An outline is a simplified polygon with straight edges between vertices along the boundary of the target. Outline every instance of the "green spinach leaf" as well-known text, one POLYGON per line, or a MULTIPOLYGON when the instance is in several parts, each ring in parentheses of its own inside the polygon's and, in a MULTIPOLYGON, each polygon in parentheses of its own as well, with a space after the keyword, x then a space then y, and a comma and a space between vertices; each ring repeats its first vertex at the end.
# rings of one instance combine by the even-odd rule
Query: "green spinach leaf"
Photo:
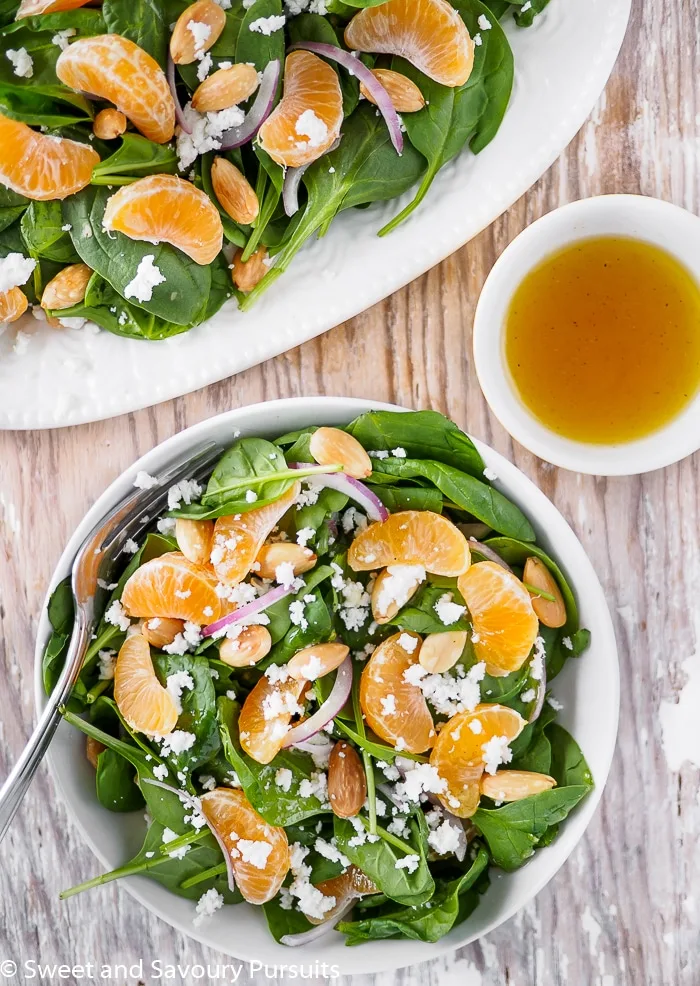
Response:
POLYGON ((203 656, 156 653, 153 658, 154 665, 162 684, 165 685, 169 676, 179 673, 187 673, 192 680, 195 687, 182 689, 180 698, 182 709, 176 728, 195 735, 195 740, 192 746, 180 753, 171 753, 164 759, 175 773, 186 772, 192 773, 215 755, 220 747, 220 742, 216 709, 216 695, 208 660, 203 656))
POLYGON ((60 201, 33 201, 22 216, 20 225, 23 239, 26 245, 27 251, 33 258, 43 258, 66 264, 78 263, 80 259, 74 248, 69 232, 63 229, 65 223, 60 201))
POLYGON ((127 132, 121 136, 121 144, 114 152, 97 164, 93 170, 92 185, 118 185, 127 183, 152 174, 177 174, 177 156, 174 149, 169 145, 156 144, 139 134, 127 132))
POLYGON ((142 809, 145 803, 143 795, 135 782, 135 771, 132 765, 121 755, 113 750, 107 749, 100 753, 97 760, 96 777, 96 790, 98 799, 103 806, 113 812, 128 812, 142 809))
POLYGON ((166 21, 163 5, 159 0, 130 0, 129 4, 121 0, 103 0, 102 12, 108 32, 120 35, 134 42, 151 55, 165 70, 167 61, 167 48, 170 34, 169 25, 166 21))

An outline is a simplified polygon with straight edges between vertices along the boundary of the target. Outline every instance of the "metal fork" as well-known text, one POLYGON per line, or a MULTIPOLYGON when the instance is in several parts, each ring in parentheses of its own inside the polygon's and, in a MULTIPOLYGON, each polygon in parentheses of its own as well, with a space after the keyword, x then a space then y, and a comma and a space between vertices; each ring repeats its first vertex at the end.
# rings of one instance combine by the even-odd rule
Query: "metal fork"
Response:
POLYGON ((24 750, 0 791, 0 842, 4 836, 30 784, 36 769, 46 753, 61 718, 60 710, 68 699, 82 669, 84 659, 98 621, 94 599, 100 595, 101 587, 113 581, 118 566, 126 560, 123 550, 127 541, 143 534, 149 521, 154 519, 166 503, 170 487, 185 478, 198 480, 205 477, 213 463, 224 452, 220 446, 212 442, 181 456, 159 472, 158 486, 131 492, 99 522, 84 541, 74 560, 71 573, 71 583, 75 608, 74 625, 63 671, 24 750))

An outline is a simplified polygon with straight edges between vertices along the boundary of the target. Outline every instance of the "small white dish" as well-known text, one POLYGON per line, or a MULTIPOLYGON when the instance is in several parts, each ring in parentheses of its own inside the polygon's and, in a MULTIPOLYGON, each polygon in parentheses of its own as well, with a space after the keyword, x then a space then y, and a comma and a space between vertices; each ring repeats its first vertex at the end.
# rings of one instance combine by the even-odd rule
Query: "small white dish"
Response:
POLYGON ((542 459, 569 470, 596 475, 636 475, 669 465, 700 449, 700 392, 670 423, 644 438, 626 443, 599 445, 570 440, 546 428, 522 402, 514 387, 506 364, 503 338, 506 315, 514 293, 528 273, 549 255, 576 241, 602 235, 624 236, 645 241, 662 248, 679 260, 700 283, 700 218, 679 207, 657 199, 632 195, 608 195, 577 201, 551 212, 528 227, 507 247, 490 272, 480 297, 475 315, 473 339, 475 366, 480 385, 491 410, 514 439, 542 459))
MULTIPOLYGON (((261 909, 244 904, 223 908, 200 927, 193 927, 194 903, 176 896, 146 877, 131 877, 119 883, 139 903, 183 933, 220 952, 251 962, 304 967, 306 978, 320 978, 318 963, 337 968, 330 976, 375 973, 426 961, 465 945, 493 931, 536 896, 561 867, 578 844, 599 803, 614 754, 619 710, 619 669, 614 631, 603 590, 583 547, 561 514, 540 490, 511 463, 490 448, 476 442, 488 468, 498 476, 496 486, 518 504, 535 526, 539 543, 555 557, 568 576, 578 599, 581 623, 591 631, 591 646, 580 660, 570 661, 552 686, 556 696, 564 705, 560 722, 576 737, 589 763, 596 786, 564 824, 557 838, 516 872, 504 875, 494 869, 492 884, 469 919, 436 944, 407 940, 376 941, 348 949, 341 934, 333 932, 309 945, 293 949, 277 944, 270 935, 261 909)), ((406 410, 390 405, 342 397, 315 397, 273 401, 233 410, 204 421, 176 435, 147 453, 111 484, 85 516, 68 543, 52 577, 49 593, 68 574, 75 552, 99 518, 133 488, 134 477, 140 469, 156 476, 168 461, 210 439, 227 446, 237 431, 247 436, 274 436, 313 424, 342 425, 369 409, 406 410)), ((140 847, 145 831, 142 813, 112 814, 100 805, 95 794, 94 770, 86 759, 84 736, 66 723, 60 725, 47 757, 55 782, 75 823, 100 862, 94 869, 113 869, 128 860, 140 847)), ((45 705, 41 672, 42 654, 50 633, 45 603, 38 630, 35 660, 35 702, 38 713, 45 705)), ((105 918, 103 897, 94 901, 106 921, 116 921, 119 913, 105 918)))

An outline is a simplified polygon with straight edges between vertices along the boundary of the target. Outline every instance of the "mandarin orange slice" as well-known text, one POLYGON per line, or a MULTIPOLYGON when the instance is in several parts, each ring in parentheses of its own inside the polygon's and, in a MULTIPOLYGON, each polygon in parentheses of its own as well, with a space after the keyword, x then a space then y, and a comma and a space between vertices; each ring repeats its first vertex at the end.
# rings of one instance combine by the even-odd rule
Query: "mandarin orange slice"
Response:
POLYGON ((514 770, 498 770, 494 775, 484 774, 480 783, 481 794, 488 797, 497 802, 510 802, 520 800, 544 792, 556 786, 556 782, 553 777, 537 772, 514 770))
POLYGON ((470 554, 468 541, 459 529, 446 517, 429 511, 402 511, 390 515, 386 521, 374 523, 356 537, 348 552, 348 563, 354 571, 367 571, 395 565, 422 565, 427 571, 438 575, 450 577, 461 575, 470 567, 470 554))
POLYGON ((336 71, 319 57, 307 51, 293 51, 285 58, 283 98, 260 129, 258 139, 261 147, 279 164, 285 167, 297 167, 310 164, 325 153, 337 139, 343 119, 342 94, 336 71))
POLYGON ((293 504, 300 491, 300 484, 296 481, 291 488, 277 500, 270 504, 246 512, 217 519, 214 532, 214 544, 211 558, 216 574, 220 581, 230 585, 235 585, 242 581, 251 569, 267 537, 281 518, 293 504))
POLYGON ((380 644, 373 653, 362 672, 360 687, 360 703, 368 724, 379 737, 399 750, 405 750, 410 753, 423 753, 435 743, 435 731, 432 717, 425 699, 420 688, 404 680, 404 672, 418 662, 421 639, 416 633, 397 633, 380 644), (410 641, 415 645, 410 649, 410 641))
POLYGON ((360 479, 370 476, 372 469, 372 462, 367 452, 357 439, 351 435, 337 428, 329 427, 321 427, 316 430, 311 437, 309 444, 309 450, 315 461, 322 465, 332 465, 341 464, 344 472, 355 478, 360 479))
POLYGON ((178 248, 198 264, 207 265, 215 259, 223 246, 223 229, 220 215, 210 198, 190 182, 173 175, 152 175, 138 180, 121 188, 108 200, 103 222, 105 230, 117 230, 132 239, 153 242, 166 242, 178 248))
POLYGON ((60 54, 56 64, 56 73, 61 82, 74 90, 89 93, 109 101, 126 116, 143 135, 157 143, 165 143, 173 137, 175 124, 175 106, 164 72, 153 57, 133 42, 117 34, 107 34, 77 39, 60 54))
POLYGON ((518 736, 526 724, 525 720, 516 712, 508 707, 495 704, 480 704, 471 712, 466 711, 457 714, 445 723, 438 736, 430 756, 430 762, 447 785, 447 791, 438 795, 440 801, 448 810, 462 818, 472 817, 478 806, 480 797, 480 780, 485 769, 487 752, 484 748, 494 739, 502 739, 508 744, 518 736))
POLYGON ((241 745, 247 754, 259 763, 268 764, 281 749, 289 729, 290 720, 301 709, 297 702, 308 685, 307 681, 291 678, 281 681, 271 682, 267 675, 263 675, 247 697, 243 705, 239 718, 239 733, 241 745))
POLYGON ((128 578, 123 591, 121 601, 126 612, 133 617, 180 619, 202 625, 215 621, 220 617, 222 606, 216 591, 216 580, 208 570, 192 562, 179 552, 168 552, 143 564, 128 578))
POLYGON ((316 888, 325 896, 335 898, 336 903, 331 910, 325 912, 322 918, 305 915, 311 924, 321 924, 333 918, 342 911, 350 900, 379 892, 378 888, 364 872, 353 864, 346 870, 337 876, 316 884, 316 888))
POLYGON ((66 11, 73 10, 86 5, 90 0, 21 0, 20 6, 15 18, 17 20, 26 17, 48 13, 56 13, 66 11))
POLYGON ((69 139, 45 135, 34 131, 24 123, 12 120, 0 114, 0 183, 31 199, 42 200, 63 199, 87 186, 90 182, 93 168, 101 159, 92 147, 69 139))
POLYGON ((128 636, 118 653, 114 677, 114 697, 118 708, 127 723, 134 729, 151 737, 167 735, 174 730, 178 717, 176 704, 172 696, 157 678, 152 662, 149 644, 141 634, 135 633, 128 636))
POLYGON ((485 561, 474 565, 458 579, 459 590, 467 604, 474 631, 472 640, 478 660, 486 662, 486 671, 493 676, 503 676, 519 669, 528 657, 537 638, 539 625, 530 595, 520 580, 495 562, 485 561))
POLYGON ((214 522, 210 520, 196 520, 177 518, 175 525, 175 537, 181 552, 191 561, 196 564, 205 566, 209 565, 214 532, 214 522))
POLYGON ((241 790, 228 788, 217 788, 201 796, 201 811, 215 831, 231 856, 233 872, 238 887, 243 897, 250 903, 260 905, 268 901, 277 894, 285 879, 290 867, 290 854, 286 833, 282 827, 270 825, 255 810, 241 790))
POLYGON ((345 29, 345 42, 348 47, 358 51, 399 55, 405 58, 433 80, 449 87, 463 86, 472 72, 474 57, 474 44, 460 15, 447 0, 389 0, 378 6, 367 7, 354 16, 345 29))
POLYGON ((14 287, 6 291, 0 293, 0 324, 5 324, 13 322, 19 318, 27 309, 28 305, 28 300, 26 296, 19 287, 14 287))

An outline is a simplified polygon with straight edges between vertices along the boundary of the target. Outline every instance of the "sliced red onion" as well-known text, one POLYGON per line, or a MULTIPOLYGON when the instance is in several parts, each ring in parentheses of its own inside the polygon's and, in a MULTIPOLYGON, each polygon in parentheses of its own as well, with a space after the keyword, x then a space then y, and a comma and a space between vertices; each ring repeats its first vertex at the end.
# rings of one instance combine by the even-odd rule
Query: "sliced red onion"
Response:
POLYGON ((473 523, 457 523, 457 526, 468 539, 473 540, 481 540, 489 535, 492 530, 488 525, 481 522, 477 522, 473 523))
POLYGON ((300 741, 294 744, 294 748, 317 756, 331 750, 334 745, 335 741, 327 736, 322 736, 319 732, 308 739, 300 741))
POLYGON ((469 538, 470 549, 472 548, 485 558, 497 564, 512 574, 512 569, 503 559, 503 558, 487 545, 474 539, 469 538))
POLYGON ((546 668, 544 661, 542 663, 542 676, 538 683, 537 694, 534 708, 528 720, 531 723, 535 721, 539 716, 541 714, 545 699, 547 683, 546 668))
POLYGON ((253 104, 240 125, 232 127, 223 134, 221 140, 221 150, 228 150, 238 147, 252 140, 271 112, 273 107, 280 75, 280 61, 276 59, 269 62, 263 71, 259 88, 253 104))
POLYGON ((278 586, 247 604, 237 609, 204 628, 201 632, 203 637, 214 636, 230 625, 241 622, 260 612, 289 595, 294 593, 294 589, 283 586, 278 586))
MULTIPOLYGON (((389 516, 389 512, 377 495, 364 484, 355 478, 343 472, 336 472, 325 474, 316 474, 313 478, 315 484, 331 488, 345 494, 361 506, 371 521, 385 521, 389 516)), ((306 468, 308 463, 288 463, 290 469, 306 468)))
POLYGON ((174 103, 176 120, 181 129, 187 134, 191 134, 192 130, 186 119, 184 111, 179 99, 176 88, 175 65, 169 52, 167 60, 167 80, 174 103))
POLYGON ((339 667, 333 687, 327 699, 314 714, 288 731, 283 746, 287 748, 308 740, 322 729, 341 711, 351 694, 353 676, 352 661, 349 654, 339 667))
POLYGON ((399 118, 395 108, 387 91, 360 58, 334 45, 315 42, 300 42, 290 46, 290 50, 301 49, 309 51, 337 62, 360 81, 371 95, 387 124, 392 144, 400 156, 403 150, 403 135, 399 118))
MULTIPOLYGON (((283 187, 283 201, 285 213, 288 217, 292 217, 299 210, 298 193, 301 180, 305 172, 313 162, 309 163, 296 168, 287 168, 285 172, 283 187)), ((340 144, 342 135, 335 140, 326 153, 329 154, 336 150, 340 144)))
POLYGON ((292 947, 301 946, 308 944, 329 933, 337 923, 341 921, 352 909, 358 896, 353 896, 341 910, 328 919, 305 932, 289 935, 282 936, 280 942, 285 945, 292 947))

